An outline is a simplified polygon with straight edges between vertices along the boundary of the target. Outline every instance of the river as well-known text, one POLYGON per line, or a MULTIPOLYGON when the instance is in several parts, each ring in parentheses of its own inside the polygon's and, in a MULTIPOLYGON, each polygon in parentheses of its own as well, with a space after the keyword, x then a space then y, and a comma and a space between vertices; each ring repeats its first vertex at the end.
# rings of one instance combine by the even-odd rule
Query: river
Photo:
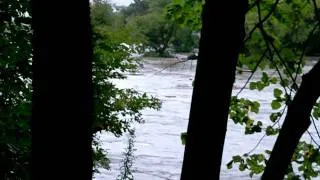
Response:
MULTIPOLYGON (((163 101, 161 110, 157 111, 148 109, 143 111, 143 116, 145 123, 135 125, 136 132, 135 145, 136 151, 134 152, 135 158, 133 167, 134 173, 135 180, 179 180, 181 171, 183 157, 184 147, 181 143, 180 137, 180 133, 186 131, 188 122, 192 91, 192 82, 195 73, 196 61, 190 61, 177 64, 169 68, 163 69, 174 60, 144 60, 144 66, 138 73, 132 74, 128 74, 128 79, 116 81, 117 86, 124 88, 133 88, 157 97, 163 101)), ((248 175, 248 171, 241 172, 235 167, 228 170, 225 164, 230 161, 233 155, 246 153, 252 149, 263 135, 263 133, 252 135, 244 135, 244 128, 240 125, 236 125, 230 120, 228 124, 222 160, 221 173, 221 179, 251 179, 248 175)), ((95 180, 115 180, 118 174, 121 163, 122 155, 127 145, 127 136, 116 138, 111 135, 103 132, 100 136, 103 146, 108 152, 108 156, 111 161, 111 170, 100 169, 100 174, 95 174, 95 180)), ((240 96, 257 100, 261 103, 259 115, 252 114, 252 117, 265 123, 270 124, 269 117, 271 110, 270 103, 273 98, 273 87, 271 86, 260 92, 244 89, 240 96)), ((275 137, 265 137, 253 153, 258 153, 273 147, 275 137)), ((244 73, 237 76, 234 86, 233 94, 236 94, 243 85, 248 77, 250 73, 244 73)), ((303 138, 310 142, 310 137, 305 134, 303 138)), ((258 79, 261 77, 258 72, 254 78, 258 79)), ((315 134, 315 131, 311 126, 310 131, 315 134)), ((305 70, 311 69, 309 65, 305 70)), ((257 175, 252 179, 258 179, 257 175)))

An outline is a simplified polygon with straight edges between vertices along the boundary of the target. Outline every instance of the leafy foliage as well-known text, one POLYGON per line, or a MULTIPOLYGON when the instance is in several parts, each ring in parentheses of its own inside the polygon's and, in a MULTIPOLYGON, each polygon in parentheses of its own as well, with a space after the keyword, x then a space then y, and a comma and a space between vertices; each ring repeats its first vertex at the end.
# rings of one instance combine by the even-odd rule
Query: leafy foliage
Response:
POLYGON ((253 119, 249 117, 249 112, 259 113, 259 111, 260 103, 256 101, 251 101, 247 99, 241 98, 240 99, 235 96, 234 95, 231 99, 229 116, 230 114, 230 119, 232 119, 235 124, 238 124, 245 125, 245 134, 252 134, 256 132, 261 132, 261 128, 263 124, 261 121, 257 121, 255 124, 253 119))
POLYGON ((319 120, 320 116, 320 101, 318 101, 315 105, 313 109, 312 115, 315 119, 319 120))
MULTIPOLYGON (((30 179, 29 174, 31 133, 29 121, 31 114, 31 81, 32 50, 31 41, 32 34, 29 1, 5 1, 1 3, 1 22, 0 27, 1 31, 0 44, 2 51, 0 55, 1 59, 0 66, 0 88, 0 127, 1 131, 0 146, 0 179, 30 179)), ((161 104, 159 100, 144 93, 140 93, 132 89, 119 89, 112 82, 113 79, 122 79, 126 78, 124 72, 137 70, 135 59, 131 58, 131 53, 136 52, 137 49, 122 42, 125 42, 133 44, 139 41, 130 35, 130 27, 122 28, 123 24, 120 17, 116 16, 109 4, 100 0, 94 0, 92 8, 93 39, 94 49, 93 75, 95 110, 95 118, 93 130, 94 164, 96 169, 100 167, 109 168, 109 164, 110 160, 107 158, 106 153, 101 147, 101 143, 96 135, 97 132, 103 130, 113 133, 117 137, 130 130, 132 122, 143 122, 140 111, 145 108, 159 109, 161 104)))
POLYGON ((173 47, 176 52, 191 52, 195 49, 193 48, 197 48, 199 43, 199 38, 196 33, 193 32, 190 28, 186 27, 178 27, 174 33, 171 43, 173 47))
POLYGON ((255 89, 259 91, 261 91, 266 87, 267 87, 271 84, 276 84, 278 81, 276 77, 269 78, 268 74, 265 71, 264 73, 263 71, 262 76, 260 81, 252 82, 250 82, 249 86, 250 90, 255 90, 255 89))
POLYGON ((196 31, 200 31, 201 27, 201 19, 202 7, 205 1, 203 0, 173 0, 166 8, 166 12, 167 17, 175 21, 179 24, 181 24, 195 30, 196 31))
MULTIPOLYGON (((141 110, 146 108, 159 109, 161 104, 160 100, 145 93, 141 93, 133 89, 121 89, 116 86, 113 81, 115 79, 126 79, 125 72, 135 72, 137 69, 137 59, 132 58, 130 54, 138 52, 133 45, 139 43, 138 39, 130 38, 122 38, 130 36, 129 32, 124 25, 120 25, 115 21, 109 22, 108 20, 118 18, 117 14, 110 10, 110 5, 104 1, 94 1, 91 6, 92 13, 93 37, 94 52, 93 55, 93 75, 94 97, 94 111, 95 117, 94 122, 93 133, 96 133, 100 131, 106 131, 112 133, 117 137, 122 136, 124 132, 132 131, 131 125, 136 122, 141 123, 143 122, 141 110), (115 32, 122 34, 122 37, 116 36, 115 32), (98 10, 105 13, 97 13, 98 10), (109 23, 102 23, 100 22, 108 22, 109 23)), ((94 139, 94 157, 96 157, 95 167, 96 173, 99 167, 109 168, 108 162, 109 162, 105 152, 101 149, 101 144, 98 139, 94 139)))
POLYGON ((0 127, 1 131, 0 146, 0 179, 29 179, 30 150, 31 142, 31 135, 29 121, 31 113, 31 49, 31 18, 24 13, 31 11, 27 1, 17 2, 19 1, 5 1, 1 3, 1 18, 0 29, 1 33, 0 42, 1 49, 0 58, 0 127))
POLYGON ((266 159, 264 155, 262 154, 251 154, 253 155, 243 157, 239 155, 233 157, 231 161, 227 163, 227 168, 230 169, 232 168, 234 163, 237 164, 239 164, 239 170, 241 171, 245 171, 246 169, 250 170, 250 176, 251 178, 254 174, 258 174, 262 172, 263 172, 265 165, 266 159))
POLYGON ((186 143, 187 134, 188 133, 185 132, 181 133, 180 137, 183 145, 187 144, 186 143))
MULTIPOLYGON (((296 76, 301 76, 303 67, 306 62, 305 54, 315 50, 318 43, 314 43, 315 39, 319 39, 319 21, 315 12, 319 14, 319 0, 309 1, 298 0, 278 1, 261 1, 249 0, 249 9, 246 16, 246 31, 245 44, 240 54, 237 66, 240 68, 246 68, 254 72, 261 69, 261 79, 257 81, 248 80, 250 90, 255 90, 262 91, 271 85, 274 87, 273 94, 274 98, 270 104, 273 111, 270 112, 269 119, 273 125, 265 125, 260 121, 256 121, 250 117, 250 112, 260 113, 256 109, 253 101, 235 96, 231 98, 230 110, 229 114, 234 123, 243 125, 245 129, 245 134, 250 134, 263 132, 268 136, 276 136, 279 132, 280 128, 273 126, 277 123, 279 123, 285 109, 291 102, 294 95, 299 86, 296 76), (269 73, 272 69, 276 73, 269 73)), ((201 12, 204 1, 200 0, 173 0, 171 4, 167 7, 167 16, 178 23, 186 26, 194 30, 199 30, 201 27, 201 12)), ((263 172, 265 164, 265 156, 271 151, 267 150, 265 154, 249 154, 234 156, 232 161, 227 164, 227 168, 232 168, 234 163, 239 163, 238 169, 242 171, 249 170, 251 176, 258 174, 263 172)), ((300 173, 289 170, 286 178, 291 179, 309 179, 320 174, 317 170, 319 169, 319 165, 312 159, 312 164, 308 158, 302 159, 299 168, 300 173)), ((317 155, 315 148, 316 142, 306 143, 301 141, 297 149, 301 157, 306 154, 312 153, 317 155), (309 149, 315 149, 315 151, 309 149)), ((315 119, 319 119, 319 102, 317 102, 313 108, 312 115, 315 119)), ((296 167, 296 161, 292 159, 292 163, 289 168, 296 167)), ((314 140, 315 136, 310 134, 314 140)), ((320 127, 314 124, 315 128, 320 127)), ((317 50, 319 54, 319 47, 317 50)))
POLYGON ((133 0, 135 1, 128 6, 128 7, 121 9, 121 10, 123 14, 126 18, 131 17, 147 14, 149 9, 149 5, 147 1, 143 0, 133 0))
POLYGON ((302 174, 302 177, 305 179, 310 179, 313 177, 318 177, 318 176, 320 172, 319 166, 320 164, 320 154, 319 147, 317 148, 310 144, 305 142, 306 141, 300 141, 298 145, 292 158, 292 161, 298 164, 298 172, 299 170, 302 174))

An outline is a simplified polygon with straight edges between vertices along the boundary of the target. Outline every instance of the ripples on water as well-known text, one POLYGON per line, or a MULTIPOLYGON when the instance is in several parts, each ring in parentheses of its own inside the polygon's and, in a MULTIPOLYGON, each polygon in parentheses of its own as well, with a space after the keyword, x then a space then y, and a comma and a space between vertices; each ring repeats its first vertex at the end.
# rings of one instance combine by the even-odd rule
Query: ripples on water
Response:
MULTIPOLYGON (((157 97, 163 101, 162 109, 160 111, 148 110, 143 111, 143 116, 146 123, 135 125, 136 130, 135 149, 134 174, 136 180, 179 180, 182 164, 184 148, 180 140, 180 132, 186 132, 191 101, 192 89, 192 81, 194 77, 196 62, 192 61, 178 64, 173 67, 162 70, 171 62, 154 60, 152 61, 145 61, 144 67, 137 75, 133 74, 128 75, 128 79, 115 82, 119 87, 126 88, 133 88, 157 97)), ((246 153, 254 147, 263 134, 248 135, 244 135, 244 128, 229 121, 227 130, 221 169, 221 180, 234 179, 250 179, 247 172, 241 172, 236 168, 227 170, 225 164, 230 161, 233 155, 246 153)), ((115 180, 118 174, 124 149, 127 145, 127 137, 116 138, 108 134, 100 134, 103 143, 103 147, 108 151, 108 156, 111 161, 111 171, 101 169, 101 174, 96 175, 96 180, 104 180, 106 179, 115 180)), ((240 96, 261 101, 260 114, 252 116, 257 120, 270 124, 269 117, 271 110, 270 103, 273 97, 273 87, 269 87, 260 92, 245 89, 240 96)), ((265 137, 254 153, 262 152, 266 149, 271 149, 275 140, 275 137, 265 137)), ((233 94, 237 93, 244 84, 250 73, 245 73, 238 77, 234 85, 233 94)), ((305 139, 311 139, 307 136, 304 136, 305 139)), ((258 74, 255 78, 260 78, 258 74)), ((311 69, 307 66, 306 69, 311 69)))

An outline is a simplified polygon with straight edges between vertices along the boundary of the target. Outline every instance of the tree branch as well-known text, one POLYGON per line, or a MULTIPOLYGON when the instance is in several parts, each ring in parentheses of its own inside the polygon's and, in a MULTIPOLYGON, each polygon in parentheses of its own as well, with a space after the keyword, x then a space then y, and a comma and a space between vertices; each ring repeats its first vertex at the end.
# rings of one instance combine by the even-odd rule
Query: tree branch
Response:
POLYGON ((236 95, 237 96, 240 94, 247 85, 253 76, 260 64, 268 51, 268 49, 266 49, 259 59, 256 65, 251 73, 243 87, 242 87, 236 95))
POLYGON ((307 132, 309 135, 312 141, 319 147, 320 147, 320 146, 314 139, 311 133, 307 130, 307 132))
MULTIPOLYGON (((246 156, 247 156, 251 154, 259 145, 265 137, 266 136, 266 132, 260 139, 256 145, 248 152, 243 155, 246 156)), ((287 106, 286 104, 282 111, 280 116, 279 117, 271 126, 272 127, 273 127, 277 124, 278 124, 285 111, 287 107, 287 106)))
MULTIPOLYGON (((251 37, 253 33, 257 28, 262 26, 265 21, 269 19, 268 18, 272 15, 275 10, 277 6, 280 1, 281 0, 276 0, 276 1, 273 5, 271 9, 266 16, 255 25, 252 30, 248 33, 248 36, 244 41, 245 44, 251 37)), ((257 5, 259 4, 258 2, 257 5)))
POLYGON ((182 60, 181 61, 180 59, 176 57, 176 59, 180 60, 179 61, 173 63, 167 66, 166 66, 160 70, 152 74, 154 75, 159 73, 175 65, 189 61, 190 61, 190 59, 182 60))
POLYGON ((320 140, 320 134, 316 125, 315 124, 314 118, 311 116, 310 116, 315 129, 317 134, 320 140))
POLYGON ((308 73, 303 76, 301 85, 294 97, 293 101, 289 104, 288 108, 288 112, 270 157, 268 161, 264 172, 262 176, 262 180, 267 180, 271 179, 278 180, 282 179, 286 173, 288 169, 288 165, 290 164, 292 156, 303 133, 307 130, 310 125, 310 115, 313 107, 319 97, 320 93, 319 79, 320 75, 320 60, 308 73))

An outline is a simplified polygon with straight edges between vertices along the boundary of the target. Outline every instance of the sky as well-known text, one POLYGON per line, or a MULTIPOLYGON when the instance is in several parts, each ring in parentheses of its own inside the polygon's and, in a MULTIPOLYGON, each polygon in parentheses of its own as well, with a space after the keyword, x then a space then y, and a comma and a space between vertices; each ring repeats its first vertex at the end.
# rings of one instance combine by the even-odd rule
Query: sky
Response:
POLYGON ((132 0, 110 0, 111 2, 117 4, 115 5, 120 5, 127 6, 134 1, 132 0))

